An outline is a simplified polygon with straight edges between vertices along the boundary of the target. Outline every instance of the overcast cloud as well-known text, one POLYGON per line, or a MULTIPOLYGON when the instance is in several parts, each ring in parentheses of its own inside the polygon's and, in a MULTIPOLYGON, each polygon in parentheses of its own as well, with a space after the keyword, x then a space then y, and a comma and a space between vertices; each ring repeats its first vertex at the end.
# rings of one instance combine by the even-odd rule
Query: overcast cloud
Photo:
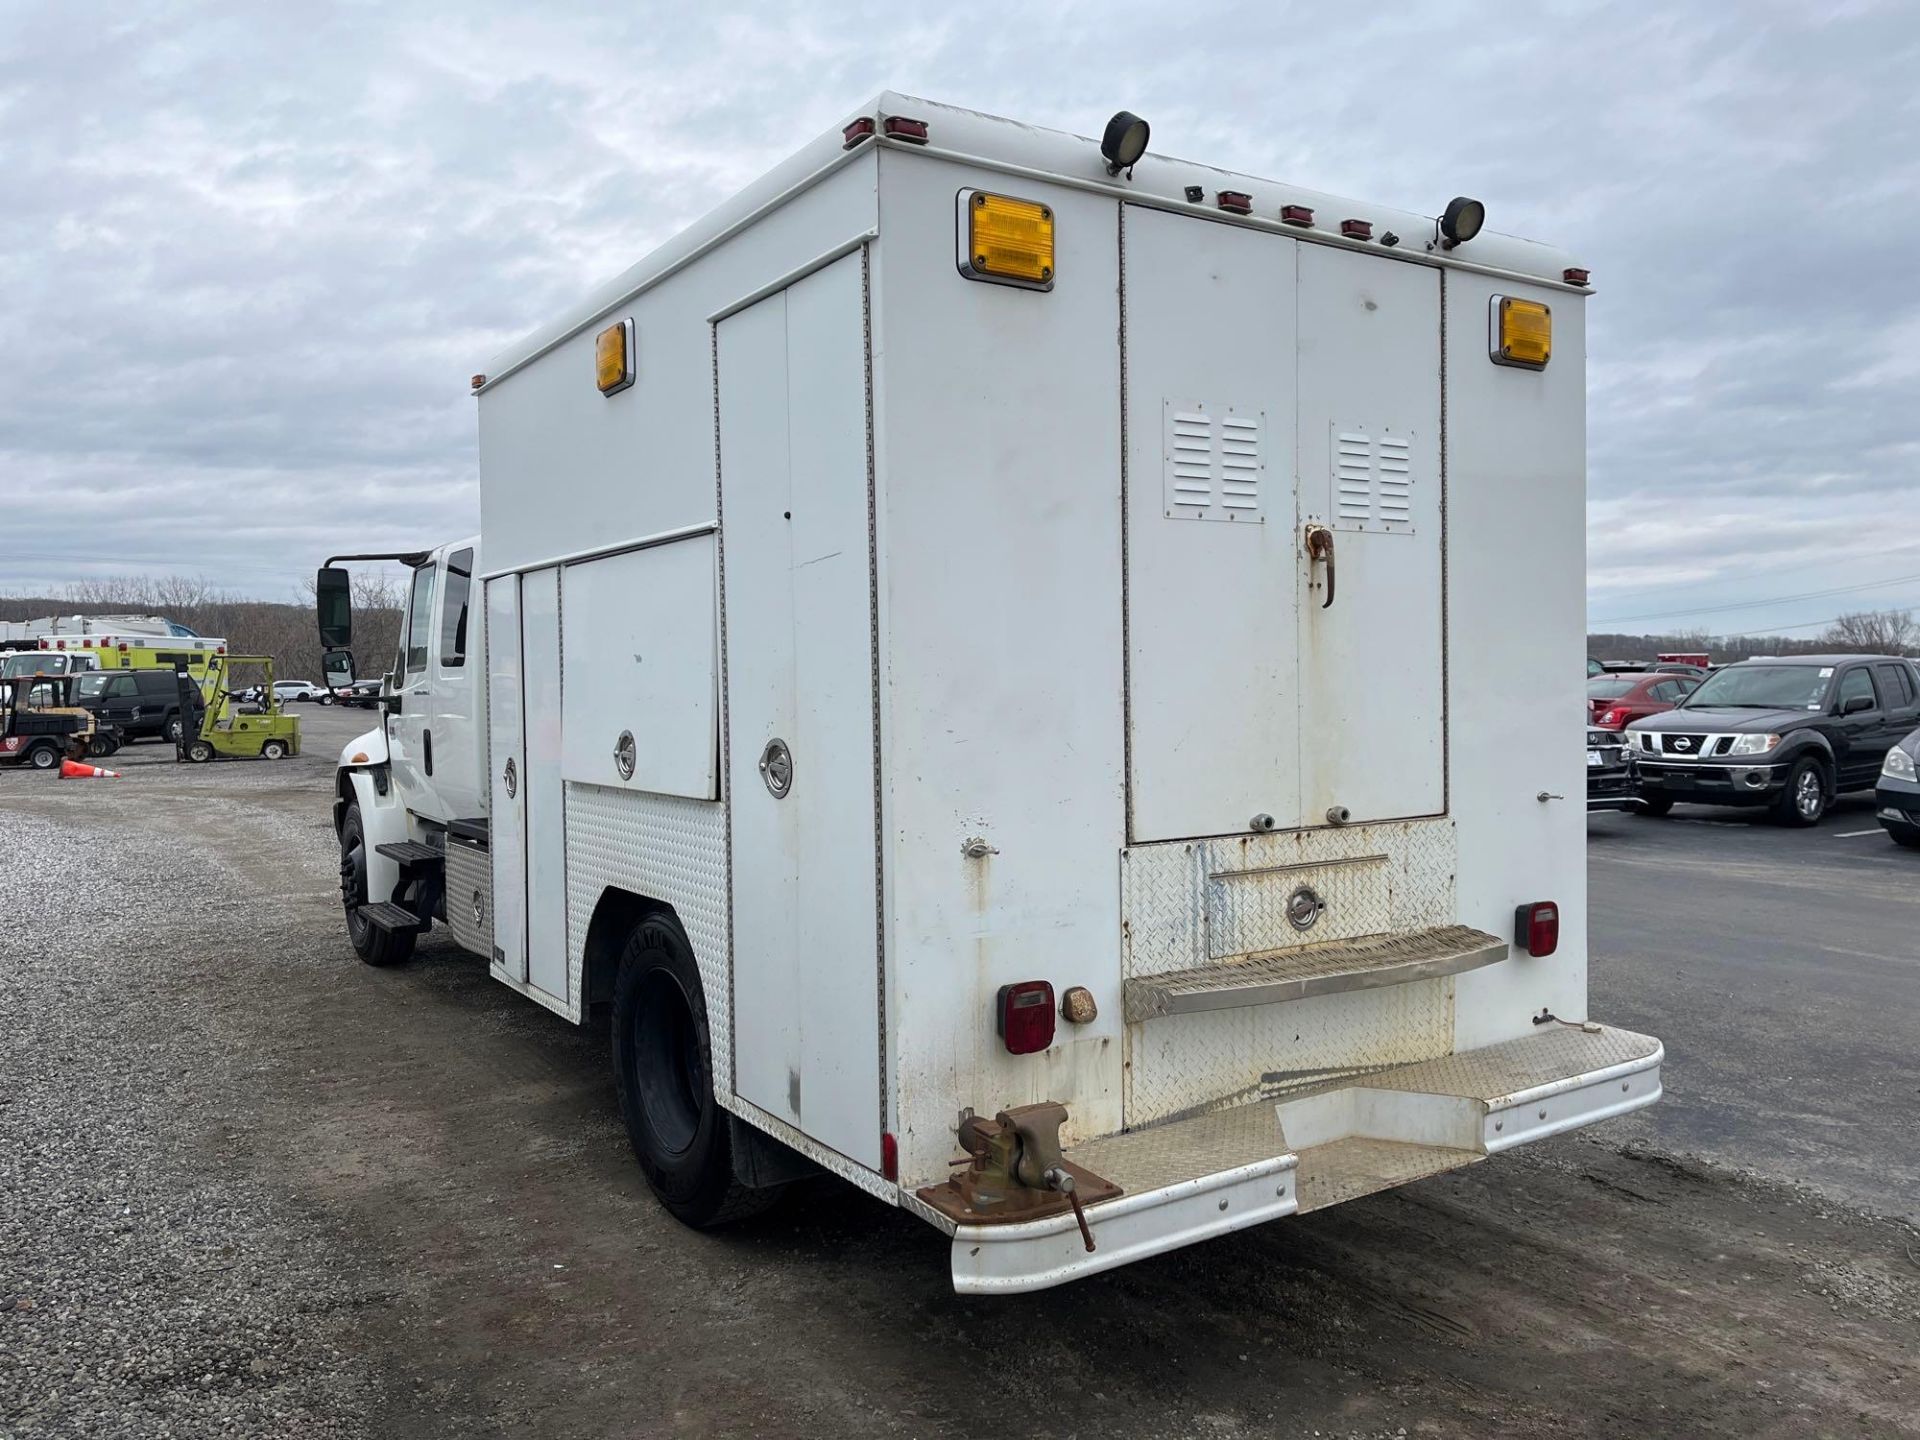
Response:
POLYGON ((1067 5, 979 11, 889 4, 743 8, 507 4, 12 4, 0 17, 0 591, 41 591, 89 575, 175 571, 281 599, 329 548, 400 548, 477 526, 472 371, 887 86, 1087 134, 1123 104, 1151 119, 1155 151, 1429 212, 1458 192, 1484 198, 1492 227, 1560 244, 1590 266, 1590 620, 1669 615, 1727 630, 1802 624, 1865 605, 1920 604, 1920 581, 1693 617, 1697 609, 1920 574, 1920 290, 1911 253, 1920 224, 1920 6, 1908 3, 1421 5, 1067 5))

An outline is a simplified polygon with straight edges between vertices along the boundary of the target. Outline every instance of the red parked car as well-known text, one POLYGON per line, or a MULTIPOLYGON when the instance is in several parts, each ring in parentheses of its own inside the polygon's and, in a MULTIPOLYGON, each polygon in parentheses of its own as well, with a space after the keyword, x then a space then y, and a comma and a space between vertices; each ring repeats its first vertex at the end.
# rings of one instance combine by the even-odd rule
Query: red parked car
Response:
POLYGON ((1690 674, 1665 672, 1615 674, 1589 679, 1587 688, 1590 722, 1597 729, 1620 730, 1633 720, 1670 710, 1700 684, 1702 677, 1690 674))

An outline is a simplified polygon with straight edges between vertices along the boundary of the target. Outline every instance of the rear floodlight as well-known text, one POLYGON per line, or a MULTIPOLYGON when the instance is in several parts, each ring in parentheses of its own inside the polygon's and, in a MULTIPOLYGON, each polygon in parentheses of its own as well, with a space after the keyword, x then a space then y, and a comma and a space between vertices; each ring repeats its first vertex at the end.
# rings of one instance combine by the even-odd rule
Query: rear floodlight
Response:
POLYGON ((981 191, 961 190, 958 197, 958 267, 966 278, 1050 291, 1054 280, 1054 211, 1043 203, 981 191))
POLYGON ((610 396, 628 388, 634 383, 633 340, 633 321, 627 318, 597 333, 596 342, 596 384, 602 394, 610 396))
POLYGON ((1550 307, 1543 303, 1496 294, 1491 300, 1489 345, 1491 359, 1497 364, 1537 370, 1544 369, 1550 359, 1552 327, 1550 307))
POLYGON ((1100 144, 1101 152, 1107 162, 1107 172, 1110 176, 1126 170, 1130 179, 1132 168, 1144 154, 1149 143, 1150 129, 1149 123, 1130 112, 1123 110, 1115 113, 1107 123, 1100 144))
POLYGON ((1438 223, 1443 249, 1449 249, 1472 240, 1480 232, 1485 220, 1485 208, 1482 202, 1466 197, 1456 197, 1448 203, 1438 223))

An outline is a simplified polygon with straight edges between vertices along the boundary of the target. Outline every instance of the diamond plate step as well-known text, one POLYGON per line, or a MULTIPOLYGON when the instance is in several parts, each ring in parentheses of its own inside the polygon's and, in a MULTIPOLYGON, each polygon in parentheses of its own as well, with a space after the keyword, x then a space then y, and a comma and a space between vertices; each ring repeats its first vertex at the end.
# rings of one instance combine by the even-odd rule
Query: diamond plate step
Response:
POLYGON ((1457 925, 1336 941, 1211 965, 1130 979, 1125 986, 1125 1019, 1131 1023, 1161 1016, 1280 1003, 1316 995, 1381 987, 1458 973, 1504 960, 1510 951, 1507 942, 1472 927, 1457 925))
POLYGON ((428 865, 441 863, 444 859, 443 853, 434 847, 417 842, 407 841, 383 843, 375 846, 376 853, 394 860, 403 867, 428 865))
POLYGON ((358 914, 377 929, 390 933, 405 933, 423 931, 426 927, 425 923, 413 912, 400 905, 392 903, 376 903, 360 906, 358 914))

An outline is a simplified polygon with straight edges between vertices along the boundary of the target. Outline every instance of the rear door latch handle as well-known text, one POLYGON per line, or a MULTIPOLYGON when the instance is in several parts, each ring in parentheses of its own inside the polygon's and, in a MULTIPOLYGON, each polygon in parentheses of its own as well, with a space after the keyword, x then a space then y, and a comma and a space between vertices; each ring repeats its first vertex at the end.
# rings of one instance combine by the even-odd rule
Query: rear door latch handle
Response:
POLYGON ((1326 569, 1326 591, 1321 608, 1330 608, 1335 598, 1336 576, 1335 541, 1334 533, 1330 527, 1316 523, 1309 523, 1304 530, 1304 545, 1310 568, 1317 561, 1324 560, 1326 569))

